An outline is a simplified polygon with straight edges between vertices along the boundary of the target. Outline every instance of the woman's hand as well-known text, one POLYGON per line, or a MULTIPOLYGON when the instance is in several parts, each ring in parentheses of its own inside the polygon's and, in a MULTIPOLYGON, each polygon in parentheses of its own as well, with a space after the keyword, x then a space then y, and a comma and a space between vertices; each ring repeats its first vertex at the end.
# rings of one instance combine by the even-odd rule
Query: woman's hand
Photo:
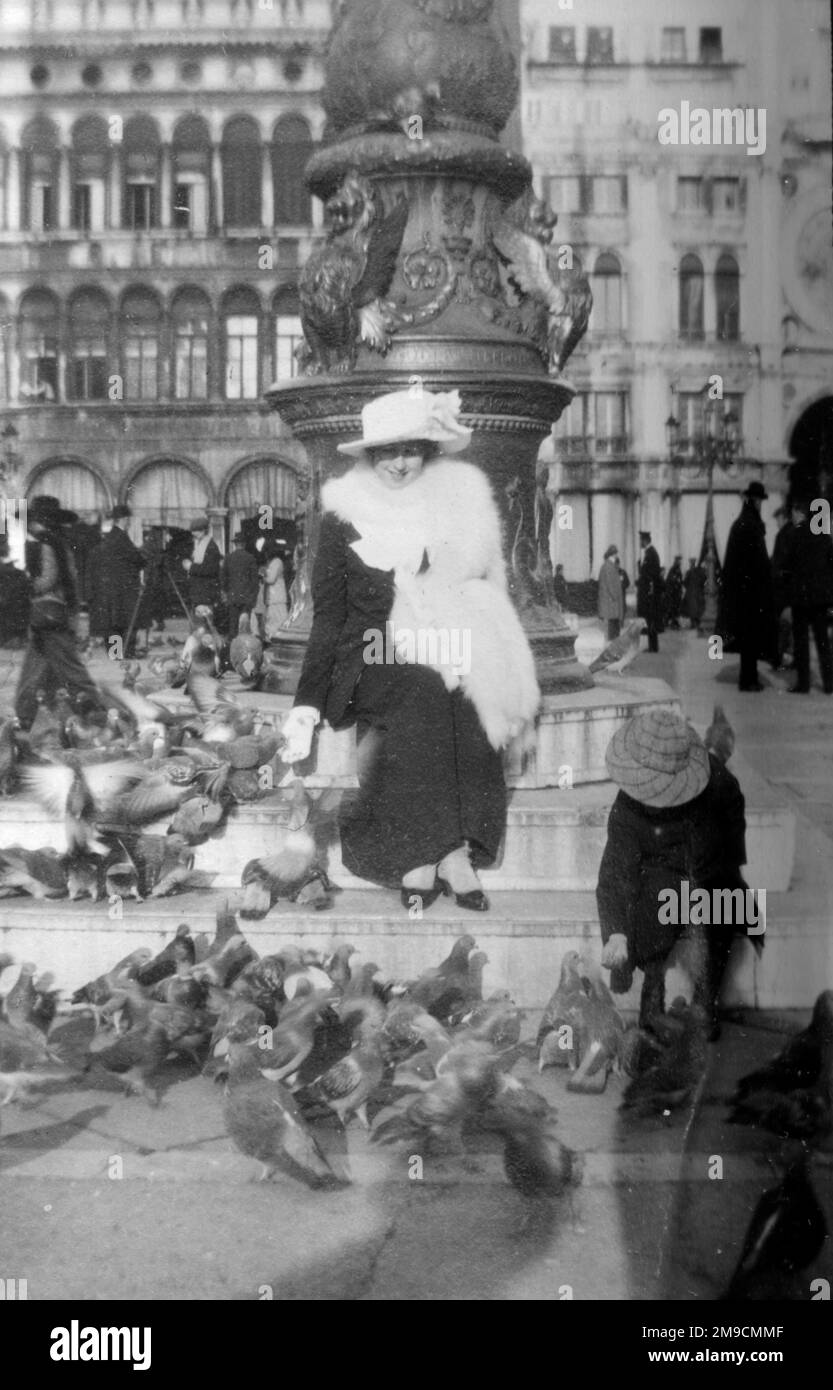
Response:
POLYGON ((309 756, 314 730, 320 719, 318 711, 311 707, 298 706, 291 710, 284 723, 281 731, 286 743, 280 751, 281 762, 292 763, 303 761, 309 756))
POLYGON ((624 934, 613 933, 602 951, 601 962, 603 967, 611 969, 626 964, 628 959, 628 946, 627 939, 624 934))

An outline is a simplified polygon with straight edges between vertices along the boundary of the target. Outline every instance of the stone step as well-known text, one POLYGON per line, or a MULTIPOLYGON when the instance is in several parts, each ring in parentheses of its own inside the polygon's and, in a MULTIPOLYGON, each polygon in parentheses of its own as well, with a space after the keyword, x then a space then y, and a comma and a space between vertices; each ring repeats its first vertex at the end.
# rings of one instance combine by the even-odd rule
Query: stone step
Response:
MULTIPOLYGON (((536 746, 529 754, 506 753, 506 774, 508 786, 529 789, 565 786, 569 782, 577 786, 606 780, 605 753, 612 734, 630 717, 660 706, 681 713, 680 699, 666 682, 650 677, 600 675, 594 689, 543 697, 537 728, 536 746)), ((310 769, 303 769, 310 786, 357 786, 354 728, 336 732, 327 727, 320 728, 310 769)), ((292 702, 288 696, 270 696, 266 699, 229 683, 229 691, 238 702, 248 707, 268 706, 281 720, 292 702)), ((175 709, 191 707, 184 692, 164 692, 163 702, 175 709)))
MULTIPOLYGON (((555 891, 594 890, 606 839, 608 814, 617 790, 610 781, 566 789, 515 790, 511 795, 504 843, 498 865, 482 874, 484 885, 491 890, 549 889, 555 891)), ((795 818, 785 797, 737 760, 733 764, 745 790, 747 802, 747 879, 752 887, 784 892, 789 886, 795 843, 795 818)), ((230 815, 222 834, 195 848, 195 868, 211 875, 215 886, 237 887, 243 866, 251 859, 273 853, 279 840, 278 808, 267 800, 237 807, 230 815)), ((64 825, 34 803, 18 797, 0 803, 0 846, 16 843, 32 849, 52 845, 63 851, 65 844, 64 825)), ((330 848, 329 870, 334 881, 345 887, 368 887, 343 869, 338 842, 330 848)), ((153 833, 166 833, 169 817, 146 828, 153 833)))
MULTIPOLYGON (((543 1008, 557 982, 562 956, 573 948, 598 961, 601 941, 594 893, 494 892, 487 914, 468 913, 446 898, 436 901, 420 919, 411 918, 392 891, 374 889, 339 893, 332 909, 318 913, 281 901, 262 921, 240 923, 255 950, 263 956, 291 940, 324 952, 345 939, 357 947, 361 960, 374 960, 389 978, 412 979, 446 955, 456 935, 470 931, 489 957, 484 974, 484 990, 508 989, 521 1006, 543 1008)), ((179 922, 213 936, 216 908, 227 899, 231 907, 240 906, 240 890, 226 894, 211 891, 191 892, 152 902, 125 901, 117 918, 106 902, 36 902, 30 898, 7 899, 0 903, 0 949, 54 971, 57 986, 70 990, 110 968, 117 960, 141 945, 157 951, 171 938, 179 922)), ((738 941, 724 998, 727 1003, 765 1008, 805 1008, 831 976, 829 919, 815 894, 768 895, 765 948, 760 959, 747 939, 738 941)), ((637 1008, 640 977, 637 972, 635 989, 618 1001, 625 1011, 637 1008)), ((669 979, 669 999, 686 981, 679 971, 669 979)))

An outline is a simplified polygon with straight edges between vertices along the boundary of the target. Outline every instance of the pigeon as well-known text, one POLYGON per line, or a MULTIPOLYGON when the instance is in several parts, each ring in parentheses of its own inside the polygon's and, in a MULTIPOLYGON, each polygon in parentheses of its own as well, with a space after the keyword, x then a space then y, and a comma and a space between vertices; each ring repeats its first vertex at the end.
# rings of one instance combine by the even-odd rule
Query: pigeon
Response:
POLYGON ((586 1001, 586 993, 582 974, 584 967, 579 952, 574 950, 566 953, 562 960, 558 986, 548 1002, 541 1019, 536 1039, 539 1073, 547 1066, 569 1066, 575 1031, 586 1001))
POLYGON ((62 762, 25 766, 20 773, 23 786, 54 815, 63 816, 69 854, 89 852, 106 853, 108 847, 96 838, 95 822, 106 815, 121 792, 144 775, 140 765, 129 760, 111 761, 83 766, 76 754, 65 751, 62 762))
POLYGON ((580 1181, 581 1165, 576 1154, 559 1140, 553 1132, 552 1122, 539 1115, 524 1113, 511 1105, 501 1108, 499 1101, 492 1109, 498 1114, 498 1125, 504 1135, 504 1170, 509 1183, 528 1200, 537 1200, 559 1197, 572 1185, 580 1181))
POLYGON ((9 1104, 13 1100, 27 1097, 28 1091, 42 1084, 68 1075, 67 1069, 56 1054, 47 1047, 45 1039, 38 1029, 28 1024, 19 1029, 4 1019, 0 1019, 0 1107, 9 1104))
POLYGON ((766 1301, 807 1300, 807 1288, 797 1277, 819 1254, 827 1237, 826 1221, 808 1176, 806 1156, 804 1152, 790 1165, 780 1183, 763 1194, 754 1211, 737 1265, 721 1301, 766 1301))
POLYGON ((280 848, 276 853, 265 858, 251 860, 244 867, 241 880, 245 893, 240 915, 245 920, 258 920, 263 918, 280 898, 296 899, 301 889, 312 880, 318 879, 329 889, 329 883, 323 870, 317 863, 318 851, 315 836, 305 825, 302 829, 280 832, 282 841, 280 848))
POLYGON ((316 1025, 320 1015, 330 1001, 328 995, 318 993, 300 994, 286 1004, 281 1012, 277 1026, 271 1034, 269 1048, 264 1050, 263 1068, 268 1070, 274 1080, 280 1081, 295 1074, 314 1047, 316 1025))
POLYGON ((242 613, 239 619, 237 635, 232 638, 229 649, 229 659, 235 672, 245 687, 252 688, 257 684, 263 664, 263 645, 259 638, 251 632, 250 619, 248 613, 242 613))
POLYGON ((336 1175, 307 1125, 297 1103, 289 1090, 276 1081, 267 1079, 260 1070, 259 1061, 263 1055, 244 1027, 234 1026, 228 1038, 229 1068, 224 1117, 229 1137, 237 1149, 247 1156, 257 1159, 261 1165, 261 1180, 268 1180, 279 1171, 304 1183, 313 1190, 342 1186, 345 1180, 336 1175))
POLYGON ((174 937, 156 957, 138 967, 135 977, 140 985, 146 988, 175 973, 179 961, 193 966, 195 959, 195 949, 189 926, 183 923, 178 926, 174 937))
POLYGON ((32 962, 23 962, 20 967, 18 978, 5 998, 3 1012, 7 1021, 15 1028, 19 1028, 29 1022, 32 1010, 36 1001, 36 993, 34 982, 37 966, 32 962))
POLYGON ((104 891, 104 862, 101 857, 87 851, 83 852, 78 851, 65 857, 64 864, 67 890, 70 901, 79 900, 87 895, 96 903, 104 891))
POLYGON ((715 704, 713 713, 712 721, 704 736, 705 747, 725 766, 729 761, 735 748, 735 734, 725 715, 723 708, 720 704, 715 704))
POLYGON ((765 1129, 782 1137, 791 1137, 828 1147, 833 1133, 833 990, 825 990, 817 997, 809 1026, 799 1034, 768 1064, 740 1080, 733 1098, 730 1122, 765 1129))
POLYGON ((415 1097, 407 1096, 378 1116, 371 1137, 373 1142, 386 1144, 404 1140, 417 1146, 437 1145, 459 1150, 463 1148, 463 1127, 467 1122, 476 1121, 500 1091, 498 1056, 489 1044, 473 1039, 467 1039, 450 1046, 436 1064, 436 1079, 421 1084, 415 1097))
POLYGON ((588 968, 588 973, 583 978, 585 997, 578 1010, 578 1020, 574 1027, 572 1057, 576 1066, 567 1083, 567 1089, 575 1092, 595 1094, 604 1092, 611 1068, 621 1068, 624 1033, 624 1023, 616 1007, 610 992, 595 968, 588 968))
POLYGON ((153 1082, 170 1049, 168 1033, 160 1022, 149 1019, 145 1024, 132 1027, 114 1042, 99 1049, 90 1048, 84 1068, 85 1074, 100 1068, 118 1077, 130 1092, 141 1096, 154 1106, 159 1103, 158 1091, 153 1082))
POLYGON ((350 959, 356 952, 356 948, 349 944, 341 944, 324 961, 324 967, 334 986, 337 990, 343 992, 349 989, 352 977, 350 965, 350 959))
POLYGON ((590 673, 606 670, 611 673, 622 674, 637 656, 640 649, 640 639, 643 626, 642 619, 630 621, 618 637, 609 642, 589 666, 590 673))
POLYGON ((708 1030, 705 1012, 701 1008, 678 997, 673 1002, 664 1018, 660 1020, 665 1040, 661 1053, 655 1062, 629 1082, 623 1097, 622 1108, 633 1108, 640 1116, 681 1108, 688 1100, 705 1071, 708 1052, 708 1030))
POLYGON ((354 1003, 341 1013, 341 1022, 350 1024, 350 1009, 358 1023, 359 1042, 349 1053, 319 1075, 310 1093, 321 1098, 345 1126, 354 1113, 366 1130, 370 1128, 367 1113, 367 1103, 381 1083, 385 1072, 385 1062, 381 1041, 380 1027, 382 1011, 360 1003, 354 1003))
POLYGON ((141 967, 150 961, 152 952, 146 947, 140 947, 123 958, 108 972, 86 983, 74 991, 71 997, 71 1004, 87 1004, 95 1006, 103 1005, 125 981, 135 977, 141 967))
POLYGON ((0 898, 22 892, 27 893, 38 899, 63 898, 67 891, 67 873, 63 856, 50 847, 30 851, 17 844, 0 849, 0 898))
POLYGON ((18 753, 17 746, 17 733, 20 727, 19 721, 16 717, 12 716, 3 720, 0 724, 0 795, 7 796, 13 792, 16 786, 18 753))

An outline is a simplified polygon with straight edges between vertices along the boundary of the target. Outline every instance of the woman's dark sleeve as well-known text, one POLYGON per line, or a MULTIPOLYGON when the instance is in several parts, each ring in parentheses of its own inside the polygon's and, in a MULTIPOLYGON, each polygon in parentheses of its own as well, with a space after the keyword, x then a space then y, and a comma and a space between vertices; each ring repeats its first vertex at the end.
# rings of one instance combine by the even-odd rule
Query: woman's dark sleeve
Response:
POLYGON ((596 896, 603 944, 614 934, 623 934, 630 941, 640 886, 640 867, 642 855, 638 834, 629 814, 617 799, 612 806, 608 822, 608 836, 600 867, 596 896))
POLYGON ((312 579, 313 622, 294 705, 315 707, 323 715, 338 641, 347 618, 346 538, 343 524, 332 513, 323 513, 312 579))

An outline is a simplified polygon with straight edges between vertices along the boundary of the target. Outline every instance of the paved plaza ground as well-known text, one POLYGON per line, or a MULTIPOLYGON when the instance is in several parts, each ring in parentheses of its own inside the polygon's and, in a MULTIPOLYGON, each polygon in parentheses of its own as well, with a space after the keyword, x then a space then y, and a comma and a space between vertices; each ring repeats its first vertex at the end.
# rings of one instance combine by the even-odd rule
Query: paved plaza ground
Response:
MULTIPOLYGON (((57 1088, 28 1109, 13 1104, 0 1110, 1 1278, 26 1279, 29 1299, 362 1300, 714 1300, 729 1280, 756 1200, 777 1180, 782 1155, 778 1140, 726 1124, 726 1100, 736 1079, 780 1048, 786 1032, 806 1022, 806 1009, 788 1015, 747 1010, 726 1022, 694 1104, 675 1115, 640 1120, 618 1109, 624 1082, 614 1075, 602 1097, 570 1094, 561 1071, 537 1077, 529 1060, 518 1067, 558 1107, 560 1137, 583 1156, 583 1181, 570 1194, 529 1220, 523 1200, 505 1181, 498 1145, 488 1139, 467 1157, 426 1160, 422 1180, 410 1180, 406 1153, 373 1148, 354 1120, 344 1141, 333 1129, 328 1137, 354 1180, 343 1192, 313 1193, 287 1179, 255 1184, 256 1164, 237 1153, 224 1132, 221 1091, 188 1063, 170 1064, 158 1109, 103 1083, 57 1088), (723 1158, 723 1178, 709 1177, 714 1155, 723 1158)), ((765 674, 769 688, 756 696, 736 691, 736 657, 710 662, 705 642, 689 632, 663 634, 658 656, 640 655, 633 671, 665 678, 679 692, 687 715, 702 731, 717 699, 724 705, 746 762, 787 795, 799 818, 793 894, 809 908, 830 892, 833 827, 833 698, 789 696, 787 678, 765 674)), ((833 1166, 822 1154, 813 1159, 812 1179, 833 1232, 833 1166)), ((803 1277, 833 1279, 831 1240, 803 1277)), ((83 1048, 87 1023, 74 1019, 64 1040, 69 1050, 83 1048)), ((16 662, 0 668, 0 702, 6 703, 16 662)), ((600 645, 594 625, 583 625, 579 651, 600 645)), ((529 1016, 524 1036, 535 1036, 536 1016, 529 1016)))

